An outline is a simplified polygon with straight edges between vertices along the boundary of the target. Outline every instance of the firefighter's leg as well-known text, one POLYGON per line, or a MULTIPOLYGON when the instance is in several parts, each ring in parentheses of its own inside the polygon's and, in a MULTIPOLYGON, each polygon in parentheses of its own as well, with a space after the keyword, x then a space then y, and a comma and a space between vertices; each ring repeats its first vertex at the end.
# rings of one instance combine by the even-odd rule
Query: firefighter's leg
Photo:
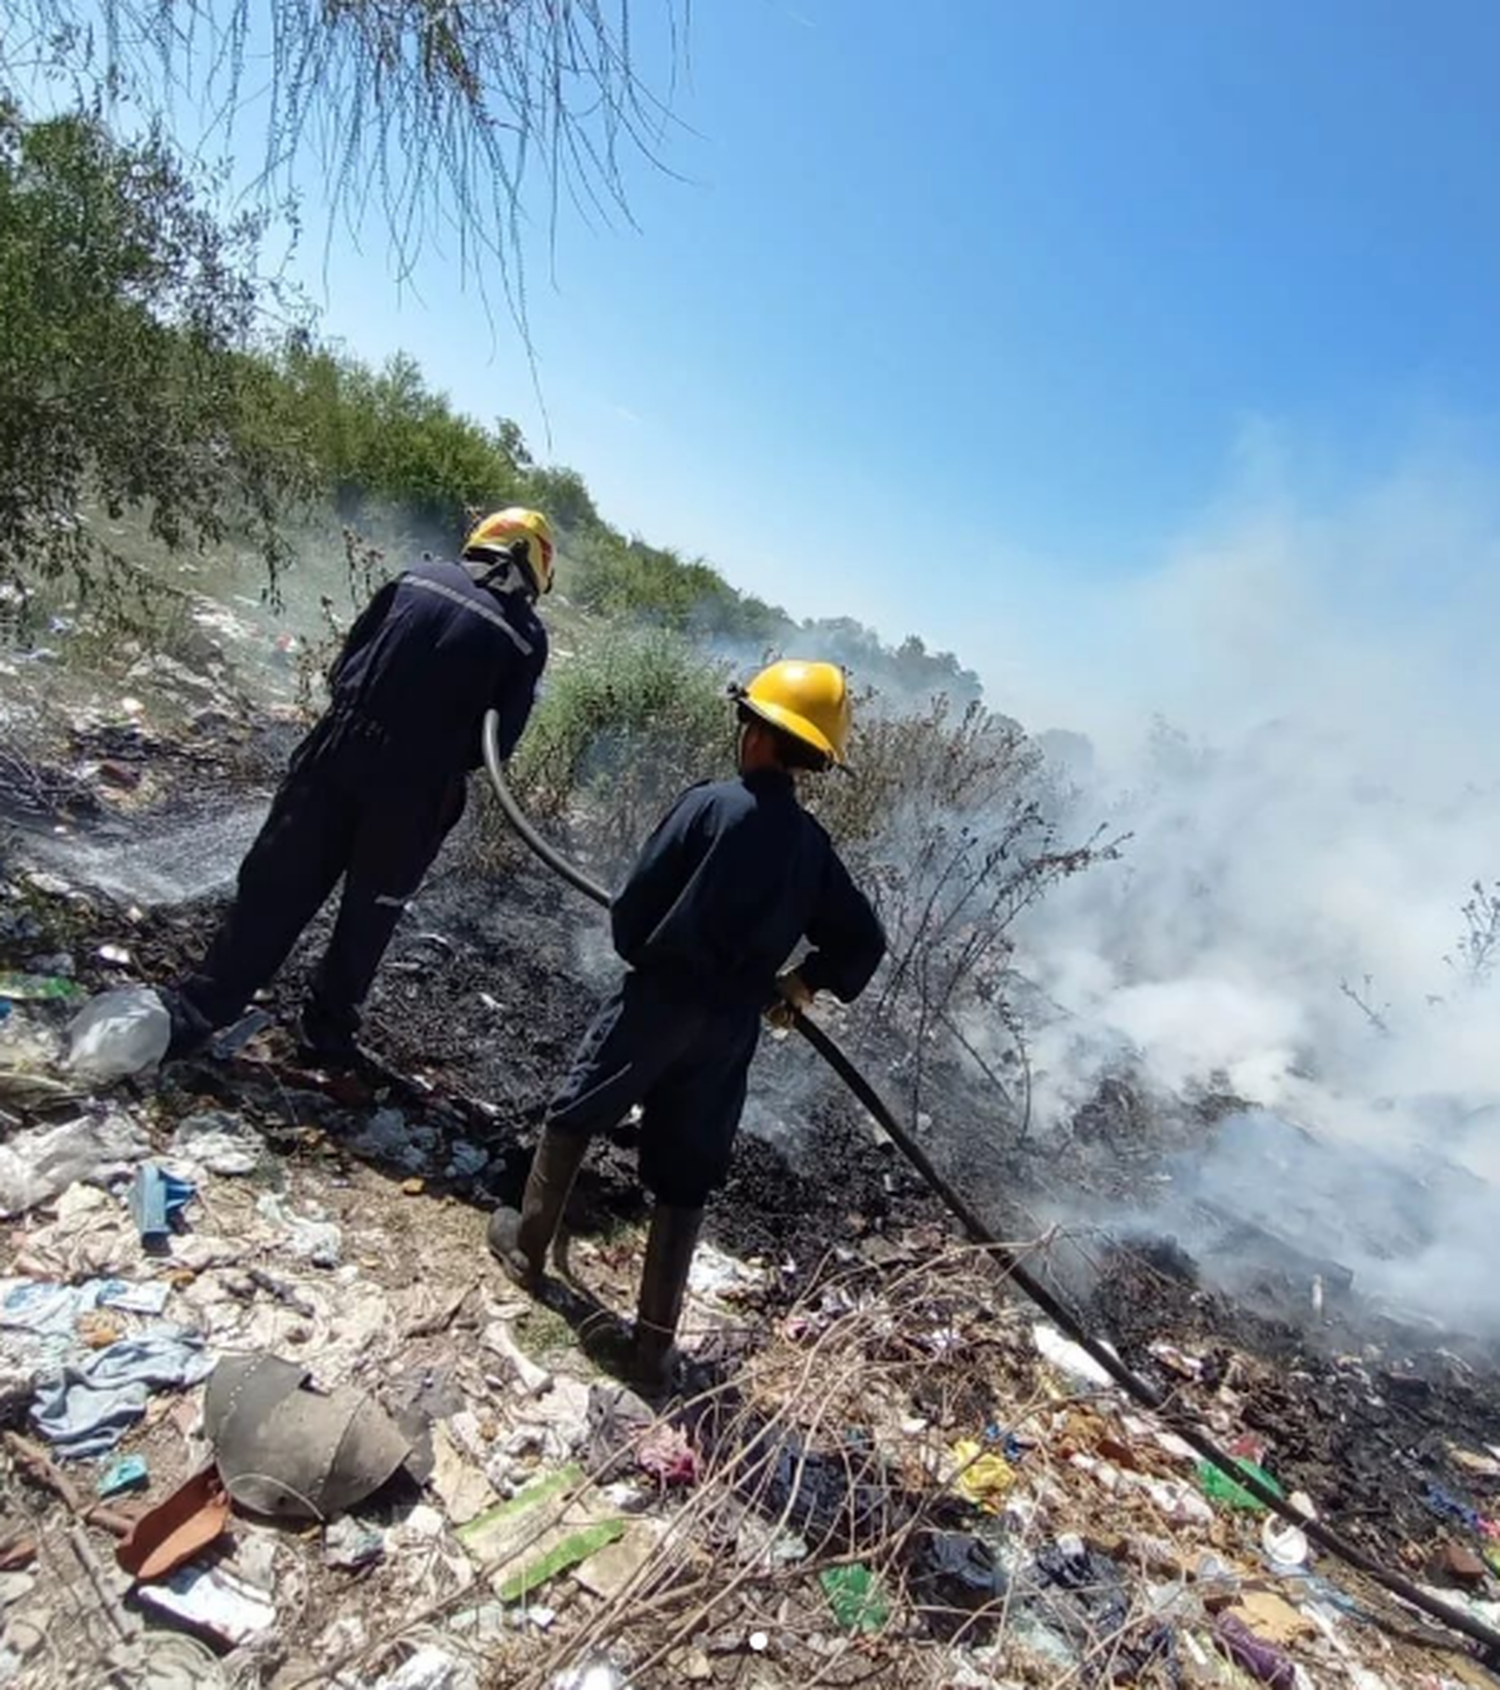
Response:
POLYGON ((550 1123, 544 1130, 535 1152, 519 1210, 501 1207, 491 1216, 487 1235, 489 1247, 513 1281, 529 1291, 536 1288, 544 1272, 547 1255, 558 1230, 566 1203, 591 1138, 587 1132, 565 1131, 550 1123))
POLYGON ((758 1038, 759 1014, 752 1008, 705 1015, 690 1050, 669 1067, 644 1101, 641 1162, 643 1181, 657 1198, 647 1242, 629 1367, 632 1376, 644 1390, 657 1391, 670 1383, 675 1361, 674 1346, 707 1198, 727 1177, 732 1147, 745 1101, 748 1069, 758 1038))
POLYGON ((354 821, 328 772, 335 753, 314 743, 283 781, 268 816, 239 870, 236 898, 200 964, 168 993, 174 1023, 172 1055, 183 1055, 205 1042, 213 1030, 231 1021, 280 968, 296 940, 329 895, 348 862, 354 821))
POLYGON ((462 808, 462 784, 433 799, 401 787, 378 788, 368 775, 362 785, 349 867, 332 936, 318 970, 300 1024, 301 1041, 309 1053, 333 1060, 352 1061, 358 1056, 355 1040, 362 1006, 395 929, 462 808))
POLYGON ((513 1279, 532 1289, 540 1278, 570 1190, 591 1135, 614 1125, 647 1093, 662 1069, 693 1036, 692 1017, 668 1012, 640 976, 629 976, 620 984, 585 1033, 566 1079, 552 1101, 519 1210, 503 1206, 491 1217, 489 1246, 513 1279))
POLYGON ((704 1215, 703 1207, 679 1207, 658 1202, 652 1215, 639 1294, 631 1364, 632 1375, 648 1390, 661 1389, 670 1376, 674 1345, 692 1263, 704 1215))

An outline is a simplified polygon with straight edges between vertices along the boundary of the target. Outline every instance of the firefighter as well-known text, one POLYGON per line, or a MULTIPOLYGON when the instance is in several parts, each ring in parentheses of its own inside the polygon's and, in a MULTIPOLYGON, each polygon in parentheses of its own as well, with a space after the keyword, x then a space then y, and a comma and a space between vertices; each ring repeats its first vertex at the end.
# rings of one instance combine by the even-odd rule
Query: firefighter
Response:
POLYGON ((489 1246, 514 1281, 534 1291, 589 1139, 641 1105, 640 1173, 654 1200, 628 1369, 647 1388, 660 1388, 671 1374, 672 1348, 706 1200, 726 1177, 763 1010, 784 1024, 825 987, 846 1003, 863 991, 885 952, 885 937, 869 901, 855 886, 823 829, 798 803, 793 773, 845 763, 851 709, 844 672, 831 663, 784 661, 770 665, 736 696, 740 730, 737 778, 693 787, 685 792, 655 830, 611 906, 612 941, 629 969, 584 1036, 566 1080, 550 1105, 519 1210, 501 1208, 490 1219, 489 1246), (803 937, 811 947, 795 968, 783 968, 803 937))
POLYGON ((510 755, 528 719, 549 648, 534 602, 552 585, 554 544, 549 523, 539 511, 510 508, 485 517, 468 535, 460 562, 425 560, 383 587, 354 623, 330 672, 330 707, 296 750, 264 824, 239 870, 237 897, 201 964, 165 995, 174 1021, 169 1060, 200 1048, 270 980, 342 876, 343 886, 335 928, 298 1021, 298 1041, 303 1058, 339 1067, 356 1063, 360 1008, 398 920, 465 804, 467 772, 480 762, 482 721, 491 706, 499 713, 501 756, 510 755))

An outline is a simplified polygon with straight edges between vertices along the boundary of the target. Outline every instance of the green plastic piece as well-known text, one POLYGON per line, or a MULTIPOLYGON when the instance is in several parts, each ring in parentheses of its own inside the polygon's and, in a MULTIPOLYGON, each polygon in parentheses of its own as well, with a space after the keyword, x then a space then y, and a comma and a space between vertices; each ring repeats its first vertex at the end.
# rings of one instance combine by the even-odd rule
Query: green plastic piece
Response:
POLYGON ((559 1573, 579 1564, 625 1534, 626 1522, 620 1518, 596 1523, 570 1535, 540 1558, 513 1575, 498 1587, 497 1594, 502 1602, 514 1602, 523 1600, 559 1573))
POLYGON ((470 1543, 487 1535, 500 1523, 522 1514, 579 1483, 584 1476, 583 1469, 575 1463, 543 1476, 525 1487, 512 1498, 484 1512, 457 1530, 456 1535, 461 1542, 470 1543))
POLYGON ((43 976, 3 971, 0 975, 0 997, 18 1001, 74 1001, 88 996, 86 990, 73 980, 58 976, 43 976))
MULTIPOLYGON (((1199 1485, 1208 1499, 1232 1508, 1258 1512, 1267 1512, 1266 1505, 1232 1478, 1206 1460, 1198 1464, 1197 1473, 1199 1485)), ((1235 1458, 1237 1468, 1258 1480, 1277 1496, 1281 1497, 1285 1494, 1277 1481, 1261 1467, 1245 1458, 1235 1458)))
POLYGON ((844 1630, 855 1633, 871 1633, 881 1630, 890 1619, 890 1606, 869 1568, 860 1562, 826 1569, 820 1574, 820 1583, 837 1622, 844 1630))

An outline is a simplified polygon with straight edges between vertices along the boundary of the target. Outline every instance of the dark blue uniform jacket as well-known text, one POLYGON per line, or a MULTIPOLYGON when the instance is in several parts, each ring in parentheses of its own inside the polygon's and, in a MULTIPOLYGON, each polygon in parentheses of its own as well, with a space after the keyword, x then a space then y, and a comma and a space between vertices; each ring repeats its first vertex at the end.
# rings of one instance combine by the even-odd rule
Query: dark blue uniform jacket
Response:
POLYGON ((482 720, 491 706, 500 714, 500 755, 509 757, 524 728, 547 657, 547 635, 535 611, 522 594, 495 595, 479 585, 455 562, 421 563, 382 588, 354 624, 330 678, 333 717, 356 721, 368 732, 374 732, 403 777, 445 783, 479 763, 482 720))
POLYGON ((822 826, 799 804, 790 776, 762 770, 740 778, 694 786, 683 795, 649 839, 611 909, 614 945, 625 962, 680 996, 701 994, 716 1005, 764 1007, 773 997, 775 977, 804 935, 813 947, 799 966, 808 985, 850 1002, 865 988, 884 954, 885 937, 870 903, 853 883, 822 826))

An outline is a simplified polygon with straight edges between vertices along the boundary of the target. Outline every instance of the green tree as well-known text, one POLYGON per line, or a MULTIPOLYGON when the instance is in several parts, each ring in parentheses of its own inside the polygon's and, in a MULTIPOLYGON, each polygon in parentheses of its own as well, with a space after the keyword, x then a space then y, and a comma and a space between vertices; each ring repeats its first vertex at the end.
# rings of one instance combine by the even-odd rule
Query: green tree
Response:
POLYGON ((201 204, 196 184, 158 133, 126 146, 112 140, 96 116, 85 112, 28 125, 12 103, 0 102, 0 507, 0 574, 15 576, 24 566, 49 576, 71 567, 85 584, 114 556, 86 514, 91 505, 116 518, 128 507, 146 512, 152 534, 171 548, 220 540, 234 529, 249 530, 273 578, 287 554, 281 515, 311 485, 305 458, 274 423, 279 401, 271 368, 258 355, 262 323, 256 261, 262 222, 250 215, 223 226, 201 204))

